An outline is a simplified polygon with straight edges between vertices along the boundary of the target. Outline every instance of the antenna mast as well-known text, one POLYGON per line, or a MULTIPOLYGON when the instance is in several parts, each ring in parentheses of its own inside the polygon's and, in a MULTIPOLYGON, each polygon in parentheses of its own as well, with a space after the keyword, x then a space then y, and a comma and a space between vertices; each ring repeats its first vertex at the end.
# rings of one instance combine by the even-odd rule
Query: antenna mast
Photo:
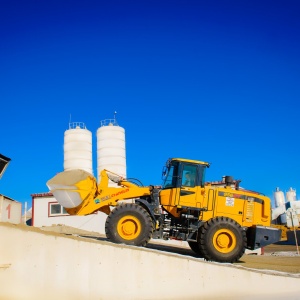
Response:
POLYGON ((114 124, 117 124, 116 119, 117 110, 116 112, 115 110, 114 115, 114 124))

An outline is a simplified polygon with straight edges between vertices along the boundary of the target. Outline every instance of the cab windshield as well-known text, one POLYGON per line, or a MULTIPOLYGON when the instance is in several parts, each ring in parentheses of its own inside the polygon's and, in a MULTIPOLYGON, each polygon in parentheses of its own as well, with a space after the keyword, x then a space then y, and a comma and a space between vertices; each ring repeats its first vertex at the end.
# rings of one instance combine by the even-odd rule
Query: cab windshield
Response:
POLYGON ((167 188, 171 188, 176 187, 178 175, 178 163, 174 164, 171 164, 167 167, 163 173, 163 182, 162 187, 163 189, 167 188))
POLYGON ((184 163, 176 161, 172 161, 171 163, 167 164, 163 172, 163 180, 162 187, 163 189, 183 187, 192 187, 199 186, 203 187, 205 180, 205 173, 206 165, 199 165, 188 163, 184 163))

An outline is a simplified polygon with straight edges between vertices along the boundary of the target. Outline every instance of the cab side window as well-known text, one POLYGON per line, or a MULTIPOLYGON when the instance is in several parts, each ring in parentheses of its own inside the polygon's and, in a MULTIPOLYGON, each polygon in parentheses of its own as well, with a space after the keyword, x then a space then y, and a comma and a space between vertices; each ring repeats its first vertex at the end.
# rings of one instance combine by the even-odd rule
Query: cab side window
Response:
POLYGON ((185 167, 184 165, 182 176, 182 186, 188 186, 193 187, 195 186, 196 178, 196 166, 192 166, 186 165, 185 167))

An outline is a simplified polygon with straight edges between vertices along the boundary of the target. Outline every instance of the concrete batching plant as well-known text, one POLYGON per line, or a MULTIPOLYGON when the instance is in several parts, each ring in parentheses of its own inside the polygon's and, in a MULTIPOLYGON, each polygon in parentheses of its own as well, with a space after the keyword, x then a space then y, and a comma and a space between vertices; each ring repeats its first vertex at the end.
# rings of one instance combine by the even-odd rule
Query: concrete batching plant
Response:
MULTIPOLYGON (((126 158, 125 135, 125 129, 121 127, 117 124, 116 118, 112 119, 106 119, 100 122, 100 126, 97 131, 97 177, 100 178, 99 174, 103 169, 107 169, 123 177, 126 177, 126 158)), ((84 123, 80 122, 74 122, 69 124, 69 129, 64 132, 64 171, 77 169, 81 169, 93 175, 92 144, 92 133, 86 127, 84 123)), ((114 185, 114 182, 109 184, 114 185)))
POLYGON ((274 193, 275 207, 272 211, 272 219, 274 224, 282 229, 282 238, 287 239, 288 232, 291 230, 299 229, 300 217, 300 201, 296 201, 296 189, 290 188, 286 193, 286 198, 283 192, 277 187, 274 193))

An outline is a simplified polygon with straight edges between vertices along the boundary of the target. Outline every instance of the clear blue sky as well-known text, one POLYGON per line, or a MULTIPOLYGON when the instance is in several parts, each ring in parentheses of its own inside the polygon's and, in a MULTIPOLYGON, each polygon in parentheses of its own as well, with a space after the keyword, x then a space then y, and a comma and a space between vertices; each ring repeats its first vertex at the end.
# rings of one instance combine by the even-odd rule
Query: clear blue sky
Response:
POLYGON ((63 139, 70 120, 84 123, 93 134, 94 166, 96 171, 96 131, 103 119, 112 118, 117 110, 117 121, 126 131, 127 176, 139 178, 144 184, 161 184, 161 169, 168 157, 182 157, 212 162, 207 174, 207 180, 219 180, 225 174, 242 180, 241 186, 272 196, 276 186, 285 191, 292 187, 300 192, 299 128, 300 70, 300 1, 189 1, 154 1, 65 1, 2 1, 0 13, 0 53, 1 153, 12 160, 0 182, 0 193, 21 202, 31 202, 31 194, 49 192, 45 182, 63 169, 63 139))

